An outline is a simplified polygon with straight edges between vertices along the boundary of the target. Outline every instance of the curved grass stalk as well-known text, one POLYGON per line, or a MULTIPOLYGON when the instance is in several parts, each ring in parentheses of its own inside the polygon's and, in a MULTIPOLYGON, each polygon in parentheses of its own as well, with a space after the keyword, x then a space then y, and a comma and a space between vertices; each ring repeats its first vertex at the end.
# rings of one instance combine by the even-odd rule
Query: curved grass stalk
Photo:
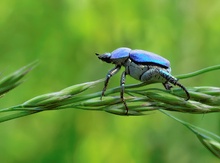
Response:
MULTIPOLYGON (((6 121, 33 114, 48 110, 56 110, 69 108, 99 111, 103 111, 117 115, 126 115, 139 116, 144 115, 150 111, 161 111, 170 117, 178 121, 190 129, 209 150, 218 157, 220 156, 219 152, 220 150, 220 141, 218 136, 216 140, 210 137, 211 133, 202 130, 192 125, 178 119, 164 112, 163 110, 179 112, 184 113, 203 114, 215 112, 220 112, 220 87, 195 87, 187 88, 191 97, 189 101, 184 100, 185 93, 180 88, 176 88, 171 91, 155 88, 143 88, 144 83, 129 85, 125 86, 125 93, 127 94, 126 101, 129 108, 128 115, 126 111, 119 95, 121 89, 118 87, 107 90, 102 100, 100 100, 101 92, 102 91, 89 94, 86 94, 86 90, 90 89, 99 83, 103 83, 104 79, 75 85, 66 88, 59 91, 41 95, 33 98, 19 105, 0 109, 0 122, 6 121)), ((0 81, 0 95, 12 89, 21 83, 20 79, 33 68, 33 64, 29 65, 12 74, 0 81)), ((188 78, 209 72, 220 69, 220 65, 209 67, 192 73, 176 76, 180 79, 188 78)))
MULTIPOLYGON (((184 92, 180 89, 176 88, 171 91, 155 88, 141 89, 144 84, 145 83, 135 84, 125 86, 125 91, 129 96, 125 98, 130 108, 128 114, 129 115, 138 115, 132 111, 138 112, 142 115, 144 112, 149 111, 161 109, 186 113, 192 113, 201 114, 215 112, 220 112, 220 88, 216 87, 196 87, 188 88, 189 93, 190 91, 191 98, 188 102, 184 100, 184 92), (135 106, 131 105, 135 104, 135 106)), ((125 111, 122 105, 120 110, 118 109, 112 109, 112 107, 119 108, 116 106, 121 103, 120 96, 112 96, 116 93, 120 93, 120 87, 113 88, 106 90, 106 95, 101 102, 100 97, 102 91, 89 94, 83 94, 86 90, 91 88, 96 85, 104 81, 104 78, 96 81, 79 84, 68 87, 60 91, 41 95, 28 100, 22 104, 12 107, 0 109, 0 123, 1 121, 1 115, 3 112, 20 111, 30 111, 30 114, 33 114, 33 111, 57 110, 61 109, 70 108, 77 108, 89 110, 100 110, 116 114, 122 115, 125 111), (97 107, 96 109, 93 107, 97 107)), ((220 65, 210 67, 191 73, 183 75, 179 75, 179 78, 187 78, 212 71, 220 69, 220 65)), ((10 79, 20 79, 22 75, 23 75, 34 65, 32 64, 27 66, 21 70, 7 77, 8 81, 14 81, 9 84, 18 82, 10 79)), ((24 115, 28 115, 28 112, 24 114, 24 115)), ((7 81, 5 79, 2 81, 7 81)), ((16 113, 14 116, 16 117, 16 113)), ((8 119, 4 119, 4 121, 8 119)), ((1 80, 0 85, 1 87, 1 80)))

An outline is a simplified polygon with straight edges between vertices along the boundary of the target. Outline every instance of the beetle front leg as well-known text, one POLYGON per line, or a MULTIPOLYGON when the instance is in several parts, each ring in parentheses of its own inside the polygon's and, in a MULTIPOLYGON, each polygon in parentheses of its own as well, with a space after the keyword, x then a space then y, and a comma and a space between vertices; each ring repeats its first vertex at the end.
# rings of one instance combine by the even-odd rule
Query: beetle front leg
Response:
POLYGON ((124 98, 124 89, 125 91, 124 87, 126 78, 126 72, 124 71, 121 76, 120 84, 121 88, 120 96, 122 101, 124 104, 126 110, 126 114, 128 114, 128 108, 126 102, 124 98))
POLYGON ((104 85, 104 87, 102 91, 102 94, 100 99, 102 100, 102 96, 103 97, 105 92, 107 88, 108 83, 111 77, 114 75, 120 70, 121 66, 117 65, 117 66, 110 70, 107 75, 106 78, 104 85))

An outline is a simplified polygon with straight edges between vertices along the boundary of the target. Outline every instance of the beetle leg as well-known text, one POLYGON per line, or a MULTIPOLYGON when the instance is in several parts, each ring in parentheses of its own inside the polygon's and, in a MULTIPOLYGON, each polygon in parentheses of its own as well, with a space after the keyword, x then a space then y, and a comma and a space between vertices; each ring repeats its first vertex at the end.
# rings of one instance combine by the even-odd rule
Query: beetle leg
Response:
POLYGON ((139 80, 147 84, 153 83, 153 81, 151 81, 151 80, 153 76, 153 75, 158 74, 158 69, 154 68, 151 68, 153 69, 148 69, 150 70, 146 71, 141 75, 140 74, 139 80))
MULTIPOLYGON (((158 71, 161 76, 167 80, 168 81, 164 83, 164 85, 168 82, 169 82, 180 87, 185 92, 187 96, 186 101, 190 99, 190 95, 186 88, 182 85, 179 83, 178 84, 178 79, 177 79, 167 72, 163 70, 160 70, 158 71)), ((166 86, 165 87, 166 89, 166 86)))
POLYGON ((124 98, 124 89, 125 91, 124 87, 126 78, 126 72, 124 71, 121 76, 120 84, 121 88, 120 96, 122 101, 124 104, 126 110, 126 114, 128 114, 128 108, 126 102, 124 98))
POLYGON ((166 82, 162 83, 166 90, 171 90, 172 87, 168 82, 167 80, 166 82))
POLYGON ((180 88, 184 90, 187 96, 187 99, 184 100, 188 101, 190 99, 190 95, 186 88, 181 84, 177 82, 176 85, 180 87, 180 88))
POLYGON ((104 85, 104 87, 102 91, 102 94, 100 99, 102 100, 102 96, 103 97, 105 92, 107 88, 108 83, 111 77, 114 75, 120 70, 121 66, 117 65, 117 66, 110 70, 107 75, 106 78, 104 85))

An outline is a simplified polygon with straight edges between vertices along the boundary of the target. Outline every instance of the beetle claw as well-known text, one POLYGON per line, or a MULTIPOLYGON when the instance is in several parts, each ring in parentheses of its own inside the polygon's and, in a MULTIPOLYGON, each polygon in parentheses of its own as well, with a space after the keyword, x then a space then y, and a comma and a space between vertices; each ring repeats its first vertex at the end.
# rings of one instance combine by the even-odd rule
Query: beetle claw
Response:
POLYGON ((187 96, 188 97, 184 100, 187 101, 190 99, 190 95, 186 88, 182 85, 180 83, 176 83, 176 85, 180 87, 180 88, 184 90, 187 96))
POLYGON ((171 90, 172 87, 174 87, 167 82, 163 83, 162 83, 166 90, 171 90))

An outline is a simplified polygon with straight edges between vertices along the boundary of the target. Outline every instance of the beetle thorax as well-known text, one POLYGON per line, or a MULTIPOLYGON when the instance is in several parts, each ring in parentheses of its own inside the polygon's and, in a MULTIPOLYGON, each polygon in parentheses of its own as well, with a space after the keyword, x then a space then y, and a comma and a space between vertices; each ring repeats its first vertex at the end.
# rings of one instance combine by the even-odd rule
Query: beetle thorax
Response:
POLYGON ((111 62, 116 65, 120 65, 121 66, 125 64, 128 59, 128 57, 123 57, 125 58, 112 59, 111 62))

